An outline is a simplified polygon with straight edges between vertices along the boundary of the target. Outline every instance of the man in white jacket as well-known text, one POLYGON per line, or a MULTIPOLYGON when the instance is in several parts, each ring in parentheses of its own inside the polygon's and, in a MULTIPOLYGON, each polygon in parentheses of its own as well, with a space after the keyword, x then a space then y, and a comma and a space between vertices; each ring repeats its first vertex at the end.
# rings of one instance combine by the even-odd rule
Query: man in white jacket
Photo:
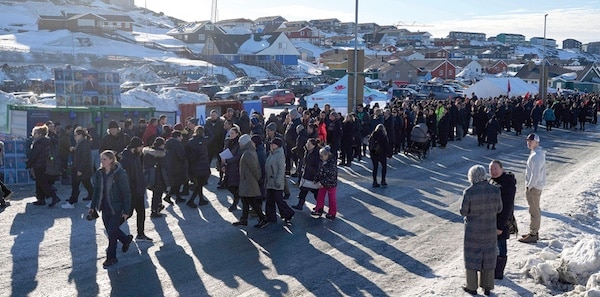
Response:
POLYGON ((529 211, 531 218, 529 233, 520 238, 519 241, 525 243, 536 243, 539 237, 538 233, 541 221, 540 198, 546 179, 545 152, 539 145, 540 139, 538 135, 534 133, 527 135, 527 145, 530 150, 530 154, 527 161, 525 174, 526 184, 526 197, 529 207, 529 211))

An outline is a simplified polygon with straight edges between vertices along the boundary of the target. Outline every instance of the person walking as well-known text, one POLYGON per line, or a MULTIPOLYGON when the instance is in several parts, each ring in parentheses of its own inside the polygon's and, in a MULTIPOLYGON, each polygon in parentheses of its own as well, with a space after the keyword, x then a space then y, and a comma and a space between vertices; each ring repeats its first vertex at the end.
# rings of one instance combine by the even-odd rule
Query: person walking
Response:
POLYGON ((262 208, 258 199, 261 198, 261 192, 259 184, 261 177, 261 169, 256 151, 255 143, 251 139, 250 135, 244 134, 238 140, 242 153, 240 159, 240 163, 239 170, 240 180, 238 189, 242 200, 242 208, 243 212, 238 222, 231 223, 235 226, 247 226, 250 206, 252 208, 259 218, 259 222, 254 226, 260 228, 265 227, 268 223, 265 216, 262 211, 262 208))
POLYGON ((387 133, 386 129, 383 124, 378 124, 369 139, 369 145, 370 157, 372 162, 373 168, 372 174, 373 178, 372 186, 376 188, 382 186, 387 187, 386 177, 387 169, 387 158, 391 158, 391 153, 392 155, 390 144, 388 140, 387 133), (377 183, 377 179, 379 164, 381 164, 381 184, 377 183))
POLYGON ((222 169, 225 175, 224 182, 233 197, 232 205, 227 209, 231 212, 238 210, 237 206, 240 200, 239 191, 239 184, 240 180, 239 171, 239 162, 242 153, 239 144, 239 138, 241 134, 239 127, 236 125, 229 129, 229 137, 224 149, 229 150, 231 154, 230 158, 221 160, 222 169))
POLYGON ((74 130, 74 136, 76 144, 75 147, 71 147, 70 150, 73 154, 73 162, 71 168, 71 195, 68 201, 60 207, 67 209, 73 209, 75 204, 78 200, 80 184, 82 183, 88 194, 83 200, 91 200, 93 192, 93 187, 91 183, 91 179, 94 171, 92 160, 91 143, 86 129, 82 127, 79 127, 74 130))
POLYGON ((94 176, 94 194, 88 214, 91 215, 98 211, 102 212, 102 220, 108 236, 108 246, 106 249, 106 259, 102 265, 106 268, 118 262, 117 257, 117 241, 120 241, 123 245, 121 249, 123 253, 127 252, 134 236, 125 234, 120 227, 129 217, 131 210, 131 192, 127 175, 117 160, 116 152, 110 151, 103 151, 100 155, 100 167, 96 172, 94 176))
POLYGON ((530 150, 530 154, 527 161, 525 175, 526 193, 526 197, 529 207, 529 213, 531 218, 529 230, 529 233, 520 238, 519 241, 525 243, 536 243, 539 238, 538 232, 541 224, 541 216, 540 201, 543 188, 545 186, 546 176, 546 161, 545 152, 539 144, 540 142, 539 134, 532 133, 527 136, 527 146, 530 150))
POLYGON ((151 147, 146 147, 142 149, 143 157, 143 171, 146 176, 148 171, 154 171, 154 173, 149 173, 149 175, 154 175, 154 180, 153 180, 146 184, 146 187, 152 191, 151 208, 151 218, 160 218, 163 216, 160 212, 165 208, 161 201, 162 196, 169 184, 168 182, 165 144, 165 140, 161 137, 156 137, 151 147))
POLYGON ((145 205, 146 183, 144 179, 143 170, 141 159, 143 144, 142 139, 134 135, 131 140, 126 149, 121 153, 122 157, 120 162, 121 166, 127 174, 131 193, 132 211, 129 215, 130 217, 134 209, 136 212, 136 220, 137 232, 136 241, 143 241, 152 242, 152 239, 145 235, 145 205))
POLYGON ((332 154, 329 147, 320 148, 319 153, 321 162, 316 180, 320 185, 315 208, 315 210, 310 214, 319 218, 323 213, 325 196, 327 195, 328 197, 329 208, 326 217, 327 219, 334 220, 337 214, 337 202, 336 198, 337 190, 337 168, 336 159, 332 157, 332 154))
POLYGON ((275 138, 270 143, 270 148, 271 152, 268 156, 265 163, 266 178, 265 179, 265 187, 267 192, 266 199, 266 220, 269 222, 277 222, 277 217, 276 210, 279 209, 279 213, 285 224, 289 225, 291 220, 295 213, 294 212, 283 199, 283 195, 285 179, 285 158, 283 148, 283 140, 280 138, 275 138))
POLYGON ((167 195, 163 200, 169 204, 173 204, 172 197, 175 197, 175 202, 179 203, 187 201, 181 197, 181 189, 184 183, 189 181, 188 172, 188 162, 184 146, 182 142, 183 137, 180 131, 172 131, 172 138, 168 139, 165 144, 167 167, 167 175, 169 179, 169 183, 170 187, 167 195))
POLYGON ((500 134, 502 128, 500 123, 495 113, 487 123, 486 126, 486 135, 487 149, 490 149, 490 145, 492 145, 492 150, 495 150, 496 143, 498 142, 498 134, 500 134))
POLYGON ((52 184, 51 176, 46 173, 49 155, 49 151, 53 149, 52 147, 51 140, 48 136, 48 127, 44 125, 35 127, 32 130, 32 135, 33 141, 31 146, 31 150, 26 162, 26 168, 31 170, 32 177, 35 179, 36 197, 37 201, 33 202, 33 205, 41 206, 42 205, 46 205, 45 199, 48 197, 52 197, 52 201, 48 207, 52 207, 60 201, 52 184))
POLYGON ((552 109, 550 105, 547 105, 546 109, 543 111, 542 116, 546 124, 546 131, 550 131, 552 130, 552 126, 555 124, 556 118, 554 110, 552 109))
POLYGON ((318 197, 319 185, 315 181, 317 177, 320 163, 319 150, 319 141, 315 138, 309 138, 305 145, 305 153, 301 179, 300 182, 300 191, 298 195, 298 204, 291 207, 298 210, 303 209, 308 192, 312 192, 316 201, 317 195, 318 197))
POLYGON ((202 126, 195 126, 192 137, 187 142, 185 147, 189 162, 190 173, 194 186, 192 194, 186 204, 186 205, 192 208, 199 206, 208 204, 208 201, 204 199, 203 190, 204 185, 206 185, 210 176, 210 166, 209 147, 208 147, 212 140, 212 135, 205 136, 205 128, 202 126), (200 198, 197 206, 195 202, 196 197, 200 198))
POLYGON ((514 199, 516 191, 516 180, 513 174, 505 172, 504 171, 502 163, 498 160, 492 160, 489 165, 490 183, 500 187, 502 202, 502 211, 498 214, 496 219, 497 231, 497 242, 498 252, 494 277, 496 279, 503 279, 504 275, 504 271, 507 261, 507 240, 510 236, 509 224, 509 220, 514 220, 513 212, 514 206, 514 199))
POLYGON ((464 217, 465 226, 464 237, 464 257, 466 273, 466 285, 462 287, 464 291, 472 295, 476 295, 478 286, 483 287, 485 295, 490 295, 491 291, 494 287, 494 274, 497 258, 497 224, 496 220, 497 214, 501 212, 503 207, 500 188, 489 183, 486 179, 486 172, 484 167, 480 165, 473 165, 468 172, 468 179, 471 185, 463 191, 463 196, 460 210, 460 214, 464 217), (479 283, 478 280, 478 271, 479 273, 479 283))

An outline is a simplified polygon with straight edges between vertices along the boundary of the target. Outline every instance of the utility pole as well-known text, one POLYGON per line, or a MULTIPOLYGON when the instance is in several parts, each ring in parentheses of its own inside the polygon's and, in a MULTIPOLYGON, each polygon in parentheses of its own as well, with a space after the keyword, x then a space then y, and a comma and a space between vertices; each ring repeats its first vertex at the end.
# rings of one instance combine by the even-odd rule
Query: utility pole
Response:
POLYGON ((542 63, 541 67, 540 82, 540 97, 543 101, 541 102, 544 102, 546 97, 547 89, 547 83, 546 66, 545 68, 546 60, 546 22, 548 14, 544 14, 544 21, 543 42, 542 41, 543 48, 543 53, 541 63, 542 63))

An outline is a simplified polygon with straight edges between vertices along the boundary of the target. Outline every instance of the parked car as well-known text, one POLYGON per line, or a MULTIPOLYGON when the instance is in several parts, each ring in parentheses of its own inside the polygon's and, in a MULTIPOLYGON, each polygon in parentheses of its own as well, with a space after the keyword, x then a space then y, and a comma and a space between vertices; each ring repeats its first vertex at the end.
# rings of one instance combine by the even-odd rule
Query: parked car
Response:
POLYGON ((403 99, 407 98, 411 100, 423 100, 427 99, 427 95, 422 94, 417 92, 413 89, 409 88, 398 88, 392 90, 392 97, 403 99))
POLYGON ((218 85, 203 85, 205 86, 201 86, 199 92, 202 93, 206 94, 209 98, 210 99, 212 99, 216 93, 222 91, 222 87, 218 85))
POLYGON ((258 100, 260 97, 265 95, 270 91, 277 88, 275 84, 251 84, 246 91, 238 93, 237 99, 240 100, 258 100))
POLYGON ((216 93, 215 94, 212 99, 215 100, 235 99, 238 93, 245 91, 246 91, 247 87, 243 85, 234 85, 230 86, 227 86, 222 89, 223 90, 216 93))
POLYGON ((315 85, 310 79, 304 78, 287 78, 281 83, 280 88, 286 88, 291 90, 296 94, 310 94, 314 92, 315 85))
POLYGON ((218 78, 214 75, 206 75, 201 77, 197 80, 205 84, 211 85, 215 85, 219 84, 218 78))
POLYGON ((419 93, 427 96, 427 98, 442 100, 445 100, 451 98, 461 98, 463 95, 455 91, 452 87, 444 85, 430 84, 426 84, 421 86, 419 93))
POLYGON ((0 90, 5 91, 3 92, 9 93, 16 92, 17 90, 17 86, 15 81, 13 80, 3 80, 0 90))
POLYGON ((243 85, 247 87, 252 84, 255 83, 256 79, 255 78, 244 76, 246 77, 239 77, 229 82, 230 85, 243 85))
POLYGON ((274 89, 270 91, 265 95, 260 97, 261 103, 262 101, 263 106, 278 106, 282 104, 295 104, 295 96, 293 92, 289 89, 274 89))

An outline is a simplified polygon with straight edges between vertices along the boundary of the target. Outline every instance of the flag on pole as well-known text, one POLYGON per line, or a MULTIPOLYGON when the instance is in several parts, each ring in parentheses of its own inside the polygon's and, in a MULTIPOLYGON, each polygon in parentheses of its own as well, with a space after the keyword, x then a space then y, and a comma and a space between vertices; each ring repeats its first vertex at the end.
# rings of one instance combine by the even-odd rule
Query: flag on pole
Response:
POLYGON ((510 79, 506 80, 508 81, 507 86, 507 94, 511 92, 511 90, 510 79))
POLYGON ((524 97, 524 100, 527 101, 528 100, 530 96, 530 92, 527 92, 524 97))

